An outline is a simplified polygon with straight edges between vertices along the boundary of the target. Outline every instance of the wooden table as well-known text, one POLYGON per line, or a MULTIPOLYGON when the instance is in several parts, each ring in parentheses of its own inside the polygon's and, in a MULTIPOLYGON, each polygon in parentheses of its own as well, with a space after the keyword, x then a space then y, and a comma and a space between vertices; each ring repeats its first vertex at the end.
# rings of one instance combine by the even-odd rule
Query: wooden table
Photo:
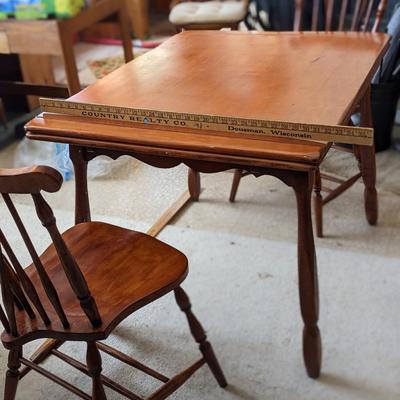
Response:
POLYGON ((68 86, 71 93, 78 93, 81 89, 74 51, 74 42, 77 38, 77 34, 83 30, 111 16, 116 15, 118 19, 122 37, 126 61, 133 60, 132 45, 130 34, 130 27, 124 0, 101 0, 73 17, 68 19, 38 20, 19 20, 11 19, 0 21, 0 53, 8 54, 13 53, 19 55, 23 77, 25 82, 40 84, 55 84, 51 56, 62 56, 64 63, 68 86))
MULTIPOLYGON (((187 31, 174 37, 155 50, 122 67, 117 71, 71 98, 76 101, 164 110, 255 118, 334 125, 347 123, 355 106, 361 102, 363 111, 368 110, 370 81, 387 47, 388 36, 381 34, 340 33, 258 33, 187 31)), ((88 161, 101 154, 116 158, 122 155, 130 155, 150 165, 161 168, 170 168, 183 163, 190 167, 189 188, 193 200, 199 199, 200 190, 199 172, 212 173, 237 168, 248 171, 256 176, 273 175, 295 190, 298 213, 298 265, 301 314, 304 322, 303 340, 305 364, 309 377, 319 377, 321 364, 321 342, 318 324, 318 282, 310 203, 315 168, 320 164, 329 148, 329 143, 277 138, 256 138, 243 135, 224 136, 218 133, 196 130, 157 129, 140 125, 116 125, 108 121, 101 123, 86 118, 47 114, 31 121, 26 128, 30 139, 69 143, 76 174, 76 223, 90 220, 86 173, 88 161)), ((368 170, 364 175, 370 186, 374 184, 374 170, 368 170)), ((373 147, 359 146, 363 153, 373 152, 373 147)), ((365 124, 370 123, 367 111, 362 119, 365 124)))

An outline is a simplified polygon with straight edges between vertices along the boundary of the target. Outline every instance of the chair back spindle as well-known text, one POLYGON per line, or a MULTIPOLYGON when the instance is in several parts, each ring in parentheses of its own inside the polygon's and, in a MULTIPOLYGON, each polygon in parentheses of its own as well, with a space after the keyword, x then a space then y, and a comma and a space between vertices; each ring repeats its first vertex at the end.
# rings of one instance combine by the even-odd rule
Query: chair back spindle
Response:
MULTIPOLYGON (((332 0, 327 0, 326 2, 325 0, 326 14, 326 19, 325 26, 325 30, 328 31, 332 30, 332 23, 334 7, 334 1, 332 0)), ((319 4, 317 3, 319 2, 315 1, 313 2, 319 4)))
POLYGON ((10 333, 14 336, 18 336, 18 332, 16 319, 15 312, 15 307, 13 294, 11 290, 10 284, 9 273, 4 263, 3 257, 0 257, 0 274, 2 297, 3 303, 7 317, 7 323, 4 327, 8 326, 9 333, 10 333))
POLYGON ((9 262, 4 255, 1 255, 4 265, 7 270, 10 281, 10 286, 13 293, 15 302, 18 309, 22 311, 22 309, 26 311, 30 319, 35 319, 35 314, 24 293, 20 285, 19 280, 17 276, 9 262))
POLYGON ((343 31, 345 27, 345 23, 346 15, 348 7, 348 0, 343 0, 342 3, 340 11, 339 22, 338 30, 341 31, 343 31))
MULTIPOLYGON (((348 0, 313 0, 312 9, 311 30, 315 31, 319 30, 322 25, 325 31, 344 31, 347 27, 346 20, 349 4, 348 0), (334 17, 336 8, 340 11, 337 22, 334 17), (324 21, 319 20, 324 15, 324 21), (321 5, 323 8, 323 14, 321 11, 321 5)), ((387 7, 387 0, 380 0, 378 4, 376 0, 356 0, 350 24, 347 30, 354 31, 365 31, 377 32, 387 7), (372 20, 373 11, 376 10, 373 22, 372 20)), ((294 30, 298 31, 302 30, 302 25, 305 9, 306 1, 302 0, 295 0, 295 7, 294 30)))
MULTIPOLYGON (((2 306, 0 304, 0 321, 2 324, 4 328, 7 333, 10 333, 10 326, 6 315, 4 311, 2 306)), ((1 265, 0 267, 1 269, 1 265)))
POLYGON ((379 4, 377 9, 376 16, 374 24, 372 28, 372 32, 376 32, 379 30, 381 22, 385 14, 387 5, 387 0, 381 0, 379 4))
POLYGON ((37 214, 43 225, 49 233, 60 259, 62 265, 71 286, 79 300, 82 308, 88 318, 95 327, 101 325, 101 319, 95 302, 90 293, 90 291, 86 281, 80 269, 65 243, 57 227, 55 218, 51 208, 40 193, 33 193, 32 196, 36 209, 37 214))
MULTIPOLYGON (((58 172, 48 167, 34 167, 15 170, 0 169, 0 192, 27 249, 47 297, 64 327, 68 329, 70 325, 61 303, 56 289, 48 275, 28 233, 12 200, 10 194, 16 193, 31 195, 39 219, 48 232, 70 285, 88 319, 94 327, 100 326, 102 322, 96 303, 90 292, 88 285, 75 259, 69 250, 57 227, 55 218, 51 208, 40 193, 43 190, 50 192, 56 192, 61 187, 62 177, 58 172)), ((18 326, 16 316, 17 309, 24 310, 31 319, 37 318, 31 304, 35 309, 45 325, 49 325, 51 321, 33 283, 21 265, 16 255, 0 228, 0 275, 2 296, 4 309, 0 306, 0 320, 5 330, 13 335, 18 336, 18 326)))
MULTIPOLYGON (((363 23, 363 30, 365 33, 368 29, 369 23, 371 19, 372 12, 373 6, 374 1, 369 1, 368 3, 368 7, 367 7, 363 23)), ((378 14, 378 10, 377 8, 377 12, 378 14)))
MULTIPOLYGON (((9 195, 9 194, 2 193, 4 201, 17 227, 26 246, 38 273, 43 286, 50 301, 65 328, 69 328, 69 323, 66 317, 58 296, 57 292, 46 271, 36 251, 27 231, 9 195)), ((50 322, 48 319, 47 324, 50 322)))
POLYGON ((46 325, 50 324, 50 320, 46 312, 43 307, 36 290, 34 286, 26 274, 5 237, 3 233, 0 228, 0 245, 2 245, 18 277, 25 292, 34 306, 38 312, 41 318, 46 325))

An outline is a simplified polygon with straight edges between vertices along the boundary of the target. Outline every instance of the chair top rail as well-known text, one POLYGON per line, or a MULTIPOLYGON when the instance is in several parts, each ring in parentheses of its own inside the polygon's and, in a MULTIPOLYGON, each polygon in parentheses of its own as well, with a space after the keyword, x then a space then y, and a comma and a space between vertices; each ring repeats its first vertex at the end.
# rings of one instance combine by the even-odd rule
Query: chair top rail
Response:
POLYGON ((34 166, 32 167, 28 167, 13 169, 8 169, 0 168, 0 193, 9 194, 33 194, 42 191, 51 193, 56 192, 61 188, 63 181, 61 174, 56 170, 50 167, 44 166, 34 166))

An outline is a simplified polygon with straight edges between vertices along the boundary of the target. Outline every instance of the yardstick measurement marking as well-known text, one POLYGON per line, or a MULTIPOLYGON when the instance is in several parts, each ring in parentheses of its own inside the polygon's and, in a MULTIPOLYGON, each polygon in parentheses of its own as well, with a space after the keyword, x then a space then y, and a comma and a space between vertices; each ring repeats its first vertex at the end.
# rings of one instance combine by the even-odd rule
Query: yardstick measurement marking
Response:
POLYGON ((165 126, 222 132, 228 134, 233 133, 237 134, 288 138, 335 142, 351 144, 372 145, 373 141, 373 129, 347 126, 335 126, 252 119, 183 113, 133 108, 76 102, 64 100, 41 98, 40 103, 41 107, 44 112, 83 117, 90 119, 105 119, 117 122, 122 121, 150 125, 165 126))

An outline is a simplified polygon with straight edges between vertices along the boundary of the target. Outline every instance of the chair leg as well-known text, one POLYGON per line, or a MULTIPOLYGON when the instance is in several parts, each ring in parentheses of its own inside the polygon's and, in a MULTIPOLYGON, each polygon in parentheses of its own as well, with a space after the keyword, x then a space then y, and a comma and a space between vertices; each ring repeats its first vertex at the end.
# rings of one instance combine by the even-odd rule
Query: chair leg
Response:
POLYGON ((191 310, 191 304, 189 298, 185 292, 180 286, 175 291, 175 298, 178 305, 185 314, 187 318, 192 335, 197 343, 199 344, 199 348, 204 357, 205 360, 218 383, 222 387, 226 387, 227 383, 224 374, 214 353, 212 346, 208 341, 204 330, 200 323, 191 310))
POLYGON ((359 146, 358 150, 359 154, 359 163, 360 169, 365 187, 364 192, 364 203, 366 216, 367 220, 370 225, 376 225, 378 217, 378 199, 376 187, 376 175, 375 152, 374 147, 366 146, 359 146))
POLYGON ((321 191, 322 182, 319 167, 316 171, 315 175, 314 188, 314 208, 315 214, 316 228, 317 236, 321 238, 323 237, 323 205, 321 191))
POLYGON ((237 192, 239 184, 243 174, 243 171, 240 169, 235 169, 234 173, 234 177, 233 180, 230 195, 230 199, 229 197, 230 202, 234 202, 237 192))
POLYGON ((8 370, 6 374, 6 379, 4 393, 4 400, 14 400, 15 398, 20 375, 19 369, 21 365, 20 359, 22 355, 22 346, 14 349, 10 350, 8 358, 8 370))
POLYGON ((100 353, 97 347, 95 342, 88 342, 87 347, 87 354, 86 359, 87 361, 88 371, 92 378, 92 400, 106 400, 106 397, 101 377, 102 367, 102 362, 100 353))
POLYGON ((200 195, 201 189, 200 172, 196 171, 191 168, 189 168, 188 175, 188 186, 192 201, 198 201, 200 195))

